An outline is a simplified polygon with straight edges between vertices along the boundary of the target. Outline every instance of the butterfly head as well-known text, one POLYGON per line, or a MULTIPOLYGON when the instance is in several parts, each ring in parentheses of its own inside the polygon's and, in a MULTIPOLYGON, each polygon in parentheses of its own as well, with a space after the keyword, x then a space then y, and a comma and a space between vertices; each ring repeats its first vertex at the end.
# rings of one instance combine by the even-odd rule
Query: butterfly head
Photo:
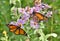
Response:
POLYGON ((22 25, 21 23, 18 24, 20 28, 22 25))

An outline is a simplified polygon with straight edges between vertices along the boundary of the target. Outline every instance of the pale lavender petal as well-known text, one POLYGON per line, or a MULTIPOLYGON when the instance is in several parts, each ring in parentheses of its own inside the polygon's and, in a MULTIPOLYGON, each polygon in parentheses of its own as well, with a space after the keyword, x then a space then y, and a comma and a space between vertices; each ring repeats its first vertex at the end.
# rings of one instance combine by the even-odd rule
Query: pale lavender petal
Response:
POLYGON ((52 7, 47 4, 41 3, 40 7, 46 9, 50 8, 52 7))
POLYGON ((40 8, 38 7, 33 7, 33 10, 36 12, 40 12, 40 8))
POLYGON ((15 22, 14 21, 10 22, 10 24, 18 26, 19 25, 15 22))
POLYGON ((26 12, 24 15, 26 17, 30 17, 30 14, 26 12))
POLYGON ((28 6, 25 8, 25 10, 27 14, 32 14, 33 13, 33 9, 28 6))
POLYGON ((18 22, 16 23, 21 24, 25 24, 25 21, 21 19, 20 19, 16 21, 18 22))
POLYGON ((50 8, 52 7, 47 4, 44 4, 46 8, 50 8))
POLYGON ((24 14, 25 12, 24 8, 18 8, 18 12, 24 14))
POLYGON ((30 17, 30 15, 25 14, 22 16, 22 20, 28 20, 30 17))
POLYGON ((51 17, 52 13, 52 11, 48 11, 46 15, 47 17, 51 17))
POLYGON ((10 21, 10 24, 14 24, 15 26, 16 22, 12 21, 11 23, 10 21))
POLYGON ((38 23, 34 24, 36 23, 32 20, 30 22, 30 26, 35 29, 38 29, 39 27, 38 23))
POLYGON ((30 13, 32 14, 33 13, 33 9, 31 7, 30 13))
POLYGON ((26 6, 25 8, 25 12, 26 11, 31 8, 28 6, 26 6))
POLYGON ((16 22, 15 26, 16 24, 16 26, 20 26, 20 28, 24 28, 23 24, 16 22))

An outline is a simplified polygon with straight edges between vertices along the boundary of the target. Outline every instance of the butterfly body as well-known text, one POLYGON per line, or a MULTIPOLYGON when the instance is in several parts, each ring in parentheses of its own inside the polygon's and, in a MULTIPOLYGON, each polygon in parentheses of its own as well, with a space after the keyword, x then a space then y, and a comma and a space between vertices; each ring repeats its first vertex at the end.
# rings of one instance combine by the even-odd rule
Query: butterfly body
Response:
POLYGON ((27 33, 19 26, 18 26, 11 24, 6 25, 8 26, 10 32, 12 32, 16 34, 17 35, 26 35, 27 37, 27 33))

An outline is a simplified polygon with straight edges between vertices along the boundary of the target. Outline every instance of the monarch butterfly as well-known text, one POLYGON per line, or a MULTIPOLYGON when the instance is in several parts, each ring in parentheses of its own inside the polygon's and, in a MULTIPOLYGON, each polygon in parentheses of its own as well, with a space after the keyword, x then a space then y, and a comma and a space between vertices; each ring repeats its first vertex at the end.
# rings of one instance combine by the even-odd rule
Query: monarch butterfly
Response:
POLYGON ((40 13, 38 12, 33 12, 33 18, 34 16, 38 18, 37 19, 38 21, 47 20, 48 18, 40 13))
POLYGON ((27 34, 21 27, 11 24, 7 24, 8 28, 9 26, 9 31, 15 33, 17 35, 23 35, 27 36, 27 34))

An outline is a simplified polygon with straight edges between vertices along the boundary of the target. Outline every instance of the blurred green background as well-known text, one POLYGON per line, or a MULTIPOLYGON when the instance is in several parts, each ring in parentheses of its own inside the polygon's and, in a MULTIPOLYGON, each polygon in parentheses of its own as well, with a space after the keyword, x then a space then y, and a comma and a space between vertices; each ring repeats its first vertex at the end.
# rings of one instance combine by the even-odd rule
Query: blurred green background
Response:
MULTIPOLYGON (((45 34, 51 33, 53 32, 56 33, 58 36, 55 38, 52 37, 50 41, 60 41, 60 0, 42 0, 43 3, 46 3, 49 4, 50 6, 52 6, 52 11, 53 11, 53 14, 51 19, 49 19, 49 21, 46 23, 46 25, 48 27, 44 28, 44 32, 45 34)), ((7 31, 9 37, 13 36, 12 38, 11 41, 19 41, 21 37, 21 39, 23 39, 23 41, 24 41, 25 38, 24 38, 25 36, 23 37, 23 36, 14 35, 13 33, 9 32, 9 30, 8 27, 5 25, 16 18, 12 19, 12 15, 11 15, 11 12, 10 9, 11 9, 10 4, 9 2, 10 0, 0 0, 0 37, 5 37, 3 36, 3 33, 2 33, 4 30, 7 31), (14 35, 14 36, 13 36, 14 35)), ((32 7, 33 6, 33 0, 21 0, 21 7, 26 7, 28 5, 32 7)), ((1 41, 1 40, 0 41, 1 41)))

